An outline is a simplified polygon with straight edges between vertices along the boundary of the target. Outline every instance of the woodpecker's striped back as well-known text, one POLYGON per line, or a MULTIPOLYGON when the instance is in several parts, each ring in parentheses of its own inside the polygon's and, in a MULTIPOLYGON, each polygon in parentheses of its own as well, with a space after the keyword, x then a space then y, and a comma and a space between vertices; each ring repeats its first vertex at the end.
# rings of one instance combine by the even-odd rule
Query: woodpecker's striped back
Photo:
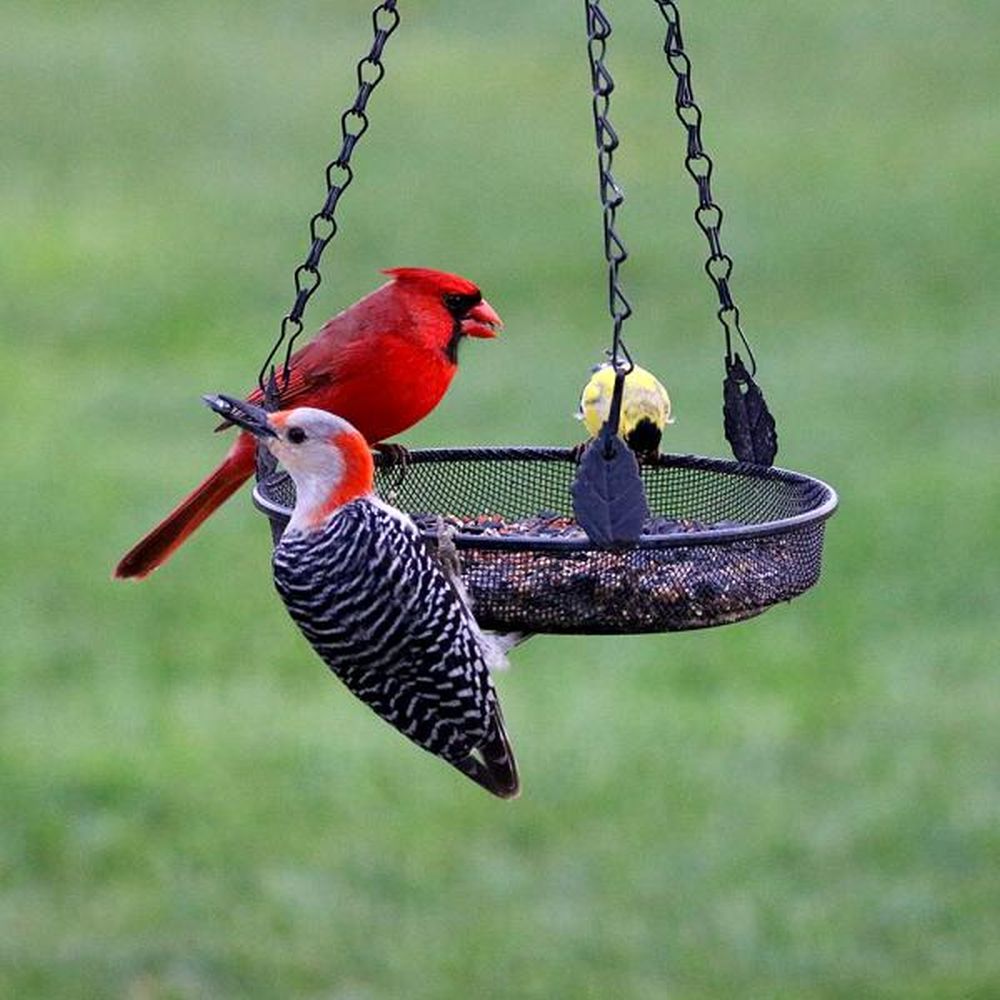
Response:
POLYGON ((442 758, 498 796, 511 797, 518 792, 517 770, 488 668, 499 655, 480 631, 468 606, 428 549, 410 519, 372 498, 361 498, 342 506, 320 529, 286 532, 274 551, 274 583, 289 612, 317 653, 355 695, 417 745, 442 758))

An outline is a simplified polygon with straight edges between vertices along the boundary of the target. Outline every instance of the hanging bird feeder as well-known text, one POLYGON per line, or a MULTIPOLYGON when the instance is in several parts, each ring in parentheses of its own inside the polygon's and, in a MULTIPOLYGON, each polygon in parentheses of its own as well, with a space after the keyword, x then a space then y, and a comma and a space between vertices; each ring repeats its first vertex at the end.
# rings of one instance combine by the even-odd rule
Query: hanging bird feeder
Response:
MULTIPOLYGON (((701 141, 701 112, 694 99, 677 6, 668 0, 653 0, 667 25, 663 52, 676 80, 675 109, 687 135, 686 167, 699 189, 695 220, 710 245, 705 269, 719 296, 718 316, 725 334, 724 430, 736 460, 663 454, 639 464, 617 434, 624 379, 633 366, 621 329, 633 310, 619 283, 619 269, 628 256, 615 224, 624 196, 611 171, 618 138, 608 118, 614 82, 604 60, 612 27, 598 0, 584 0, 612 329, 609 358, 616 375, 609 419, 581 457, 579 449, 534 447, 429 449, 409 452, 403 465, 390 454, 377 456, 376 488, 384 499, 412 515, 430 546, 454 546, 481 626, 504 631, 623 634, 704 628, 748 619, 811 588, 819 579, 825 522, 838 505, 835 490, 813 477, 772 467, 777 448, 775 424, 754 378, 757 367, 728 284, 733 262, 720 243, 721 212, 711 192, 712 163, 701 141), (734 335, 746 354, 749 369, 734 344, 734 335)), ((276 406, 307 301, 320 282, 318 261, 335 232, 334 209, 353 177, 350 156, 367 127, 366 102, 384 75, 383 48, 400 21, 395 0, 385 0, 373 11, 374 45, 358 66, 359 95, 341 119, 343 139, 340 154, 327 168, 328 194, 322 209, 311 219, 311 251, 295 273, 296 298, 258 378, 267 398, 276 406), (277 377, 271 364, 285 345, 284 369, 277 377)), ((259 452, 254 504, 270 518, 275 539, 281 534, 294 504, 294 487, 263 450, 259 452)))

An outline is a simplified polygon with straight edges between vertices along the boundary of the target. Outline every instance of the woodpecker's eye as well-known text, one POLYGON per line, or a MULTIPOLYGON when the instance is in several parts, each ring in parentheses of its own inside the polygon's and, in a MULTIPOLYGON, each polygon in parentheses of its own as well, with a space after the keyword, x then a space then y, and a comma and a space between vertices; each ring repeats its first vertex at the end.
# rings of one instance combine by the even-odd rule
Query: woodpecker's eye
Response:
POLYGON ((469 294, 460 294, 450 293, 443 296, 444 305, 451 315, 457 318, 461 318, 465 316, 467 312, 479 303, 483 297, 478 292, 469 294))
POLYGON ((301 427, 293 427, 288 430, 287 438, 290 443, 297 444, 301 443, 306 440, 307 434, 301 427))

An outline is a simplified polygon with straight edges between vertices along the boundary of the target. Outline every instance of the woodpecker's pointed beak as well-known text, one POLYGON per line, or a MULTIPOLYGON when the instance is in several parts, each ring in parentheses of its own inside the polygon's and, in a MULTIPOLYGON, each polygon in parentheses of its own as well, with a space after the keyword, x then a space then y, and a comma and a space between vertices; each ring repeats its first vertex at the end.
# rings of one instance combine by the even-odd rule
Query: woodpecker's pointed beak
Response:
POLYGON ((467 312, 461 321, 461 330, 463 335, 480 338, 494 338, 503 327, 502 321, 494 308, 483 298, 479 303, 467 312))
POLYGON ((222 394, 216 395, 205 395, 201 398, 210 408, 229 422, 237 425, 259 438, 276 437, 277 433, 270 424, 268 412, 262 408, 245 401, 222 394))

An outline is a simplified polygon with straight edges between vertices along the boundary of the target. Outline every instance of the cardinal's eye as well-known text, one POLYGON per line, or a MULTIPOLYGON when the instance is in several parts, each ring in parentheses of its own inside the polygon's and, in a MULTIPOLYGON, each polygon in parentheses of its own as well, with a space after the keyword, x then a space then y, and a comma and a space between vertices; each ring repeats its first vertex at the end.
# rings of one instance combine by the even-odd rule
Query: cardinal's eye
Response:
POLYGON ((463 318, 467 312, 481 301, 481 295, 477 294, 444 294, 443 301, 446 308, 451 314, 457 318, 463 318))
POLYGON ((307 434, 301 427, 293 427, 288 430, 287 437, 288 441, 294 444, 299 444, 306 440, 307 434))

